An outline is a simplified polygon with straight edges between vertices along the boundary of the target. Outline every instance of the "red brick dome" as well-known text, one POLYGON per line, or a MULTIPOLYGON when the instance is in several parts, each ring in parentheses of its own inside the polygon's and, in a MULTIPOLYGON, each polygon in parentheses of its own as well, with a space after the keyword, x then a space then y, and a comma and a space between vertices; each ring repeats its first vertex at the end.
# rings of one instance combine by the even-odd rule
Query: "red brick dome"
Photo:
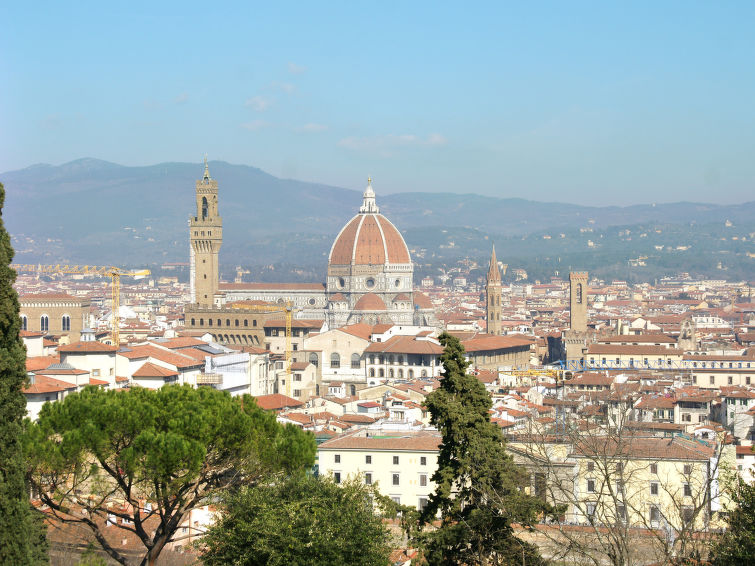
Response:
POLYGON ((364 202, 359 213, 349 221, 339 233, 331 249, 329 257, 329 265, 373 265, 396 264, 410 264, 411 260, 407 246, 399 231, 389 220, 379 213, 379 209, 375 202, 375 196, 370 183, 364 194, 364 202))
POLYGON ((411 263, 409 252, 402 236, 393 224, 381 214, 358 214, 343 228, 333 244, 329 258, 329 265, 365 265, 404 264, 411 263))
POLYGON ((382 299, 377 295, 373 293, 367 293, 361 297, 354 306, 354 310, 367 311, 386 310, 386 307, 382 299))

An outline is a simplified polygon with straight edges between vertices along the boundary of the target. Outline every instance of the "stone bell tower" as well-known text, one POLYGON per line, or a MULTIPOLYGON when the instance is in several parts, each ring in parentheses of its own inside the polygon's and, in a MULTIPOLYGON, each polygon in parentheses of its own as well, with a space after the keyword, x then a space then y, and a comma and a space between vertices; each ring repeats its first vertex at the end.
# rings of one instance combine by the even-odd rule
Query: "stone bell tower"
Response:
POLYGON ((486 312, 487 334, 502 335, 501 314, 501 278, 499 270, 494 246, 493 246, 489 269, 487 276, 486 287, 486 312))
POLYGON ((218 256, 222 243, 222 220, 218 212, 218 186, 217 181, 210 178, 207 160, 205 157, 205 168, 203 178, 197 181, 195 190, 196 204, 196 215, 190 218, 190 236, 192 260, 193 302, 203 306, 213 306, 214 296, 218 290, 219 274, 218 256))

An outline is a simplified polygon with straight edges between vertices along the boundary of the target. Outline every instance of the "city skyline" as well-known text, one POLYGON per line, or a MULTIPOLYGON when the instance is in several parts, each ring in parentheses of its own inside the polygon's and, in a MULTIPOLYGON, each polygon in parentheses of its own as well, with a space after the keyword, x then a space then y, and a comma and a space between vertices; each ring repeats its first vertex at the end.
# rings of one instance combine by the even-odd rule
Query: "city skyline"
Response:
POLYGON ((0 101, 0 171, 17 170, 39 162, 58 164, 89 156, 127 165, 148 165, 165 161, 200 162, 203 157, 259 167, 272 175, 358 189, 368 174, 379 180, 380 192, 449 192, 601 205, 686 201, 736 203, 751 200, 755 166, 749 156, 755 143, 754 117, 748 105, 755 92, 755 80, 748 70, 753 43, 746 27, 754 6, 740 2, 721 7, 686 3, 614 5, 549 3, 535 7, 483 4, 468 8, 422 3, 406 6, 396 3, 373 8, 331 4, 329 10, 304 4, 279 7, 233 5, 210 11, 202 6, 136 4, 118 11, 97 5, 8 7, 8 30, 0 40, 0 72, 9 79, 0 101))

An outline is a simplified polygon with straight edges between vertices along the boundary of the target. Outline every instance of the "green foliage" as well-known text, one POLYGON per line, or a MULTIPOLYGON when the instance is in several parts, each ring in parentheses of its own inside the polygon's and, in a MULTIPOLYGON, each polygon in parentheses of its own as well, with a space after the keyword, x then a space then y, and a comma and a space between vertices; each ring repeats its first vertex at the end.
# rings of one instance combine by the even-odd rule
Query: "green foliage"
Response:
POLYGON ((89 527, 107 552, 118 561, 123 557, 101 537, 100 524, 88 517, 103 517, 108 513, 133 521, 133 530, 148 551, 145 560, 154 561, 189 510, 225 488, 256 482, 282 471, 287 473, 306 470, 312 466, 316 449, 313 435, 277 424, 275 415, 259 408, 252 397, 235 398, 216 389, 173 385, 156 389, 103 390, 91 387, 70 395, 61 402, 43 406, 37 422, 29 425, 25 439, 28 447, 30 475, 44 500, 61 520, 81 522, 89 527), (133 505, 133 510, 119 514, 106 506, 117 499, 133 505), (89 513, 82 518, 66 512, 72 504, 85 505, 89 513), (151 512, 139 514, 140 499, 156 503, 151 512), (84 500, 72 495, 77 489, 94 496, 84 500), (147 516, 158 523, 157 529, 145 527, 147 516))
POLYGON ((17 275, 9 266, 14 254, 9 237, 2 220, 2 211, 5 197, 4 186, 0 183, 0 564, 37 564, 46 562, 46 544, 44 523, 33 516, 29 500, 29 492, 24 475, 24 460, 20 438, 22 430, 21 424, 26 411, 26 403, 22 390, 26 382, 25 349, 19 334, 21 326, 18 296, 12 285, 17 275))
POLYGON ((285 480, 243 489, 226 497, 221 518, 201 541, 202 559, 207 566, 224 566, 231 563, 240 566, 268 565, 273 566, 305 564, 313 566, 387 564, 390 551, 389 534, 380 517, 375 511, 371 501, 381 501, 372 487, 352 479, 337 486, 331 479, 311 476, 294 476, 285 480))
POLYGON ((755 485, 744 482, 741 478, 737 477, 734 482, 732 498, 737 505, 736 509, 731 513, 728 519, 728 528, 713 548, 711 561, 714 566, 741 566, 755 563, 755 485))
POLYGON ((542 562, 535 548, 515 536, 511 524, 513 520, 525 526, 531 525, 546 508, 542 502, 525 494, 522 488, 529 480, 504 450, 504 440, 499 427, 490 421, 491 398, 480 381, 466 372, 468 365, 464 357, 464 350, 457 338, 445 333, 439 336, 445 350, 441 358, 444 368, 438 389, 428 396, 426 404, 431 414, 431 423, 439 429, 443 438, 438 459, 438 468, 432 478, 437 486, 421 518, 426 524, 440 514, 441 524, 438 529, 425 531, 417 537, 429 564, 538 564, 542 562))
POLYGON ((85 552, 81 556, 75 566, 107 566, 107 561, 98 554, 93 544, 90 543, 85 552))

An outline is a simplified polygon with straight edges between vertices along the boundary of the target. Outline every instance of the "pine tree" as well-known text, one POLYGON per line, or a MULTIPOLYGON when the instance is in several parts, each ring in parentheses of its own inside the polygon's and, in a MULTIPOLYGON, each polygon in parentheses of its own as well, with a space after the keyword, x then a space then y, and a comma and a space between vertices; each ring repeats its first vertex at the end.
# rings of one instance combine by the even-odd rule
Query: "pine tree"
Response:
POLYGON ((749 484, 738 477, 733 481, 732 498, 737 506, 730 514, 727 521, 729 527, 713 547, 711 562, 714 566, 736 566, 755 563, 755 485, 749 484))
POLYGON ((503 437, 499 427, 490 421, 491 398, 480 381, 467 373, 468 363, 464 356, 464 349, 459 340, 444 332, 439 339, 445 350, 441 358, 444 368, 438 389, 428 396, 426 404, 431 414, 431 423, 438 428, 442 436, 437 469, 432 478, 437 487, 422 515, 422 522, 429 523, 440 514, 440 528, 419 534, 419 541, 428 564, 521 564, 534 565, 543 563, 536 548, 515 536, 511 522, 531 525, 545 508, 544 504, 522 491, 527 478, 505 451, 503 437))
POLYGON ((45 525, 33 517, 29 499, 29 493, 25 479, 25 466, 20 439, 22 421, 26 411, 26 404, 22 389, 26 381, 25 360, 25 348, 20 337, 19 303, 17 294, 12 285, 17 274, 10 268, 13 252, 9 235, 5 229, 2 216, 5 194, 4 187, 0 183, 0 564, 26 565, 42 563, 45 559, 44 536, 39 532, 45 525))

